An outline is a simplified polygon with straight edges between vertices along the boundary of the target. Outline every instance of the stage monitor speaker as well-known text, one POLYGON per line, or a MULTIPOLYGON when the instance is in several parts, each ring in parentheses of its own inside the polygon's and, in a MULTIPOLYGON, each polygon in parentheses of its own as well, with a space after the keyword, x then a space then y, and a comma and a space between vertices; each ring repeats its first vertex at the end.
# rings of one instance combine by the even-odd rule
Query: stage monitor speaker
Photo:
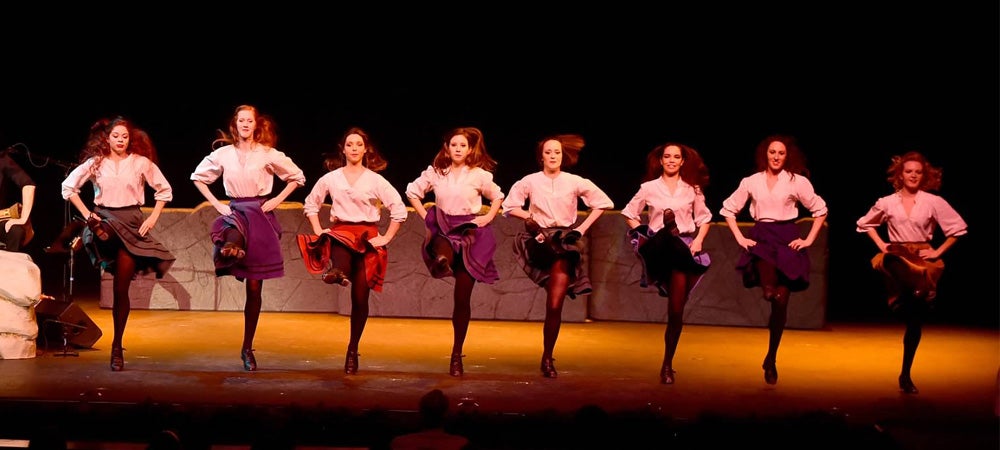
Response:
POLYGON ((35 309, 39 330, 38 345, 49 348, 62 348, 64 336, 67 344, 80 348, 91 348, 102 337, 103 333, 99 328, 79 306, 71 302, 46 299, 36 305, 35 309))

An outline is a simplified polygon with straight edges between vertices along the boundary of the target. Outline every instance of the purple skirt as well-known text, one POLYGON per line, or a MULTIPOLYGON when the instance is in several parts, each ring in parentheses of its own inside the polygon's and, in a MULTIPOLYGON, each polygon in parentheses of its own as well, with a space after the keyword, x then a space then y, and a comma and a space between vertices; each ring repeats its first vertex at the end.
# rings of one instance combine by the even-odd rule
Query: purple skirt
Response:
POLYGON ((758 243, 748 251, 743 251, 738 259, 736 269, 742 273, 744 287, 750 288, 760 286, 760 280, 753 263, 756 259, 762 259, 771 263, 776 267, 782 280, 792 292, 802 291, 808 288, 809 284, 810 261, 806 248, 797 251, 788 247, 788 243, 795 239, 800 238, 799 226, 793 221, 784 222, 758 222, 748 231, 749 237, 758 243))
POLYGON ((430 245, 432 236, 440 236, 446 238, 456 255, 460 255, 465 268, 474 279, 480 282, 491 284, 499 280, 499 275, 493 260, 497 244, 491 225, 483 227, 477 227, 470 222, 476 215, 468 215, 450 216, 442 212, 435 206, 431 206, 427 211, 425 219, 426 230, 424 244, 421 251, 423 260, 434 278, 444 278, 447 274, 436 273, 430 245))
POLYGON ((214 247, 213 256, 216 275, 220 277, 231 275, 242 281, 246 279, 259 280, 277 278, 284 276, 283 257, 280 243, 281 227, 273 211, 265 213, 261 207, 266 198, 262 197, 231 199, 229 205, 232 211, 232 215, 216 217, 211 227, 210 234, 214 247), (236 228, 244 238, 245 255, 242 259, 222 258, 220 252, 225 242, 225 231, 230 228, 236 228))

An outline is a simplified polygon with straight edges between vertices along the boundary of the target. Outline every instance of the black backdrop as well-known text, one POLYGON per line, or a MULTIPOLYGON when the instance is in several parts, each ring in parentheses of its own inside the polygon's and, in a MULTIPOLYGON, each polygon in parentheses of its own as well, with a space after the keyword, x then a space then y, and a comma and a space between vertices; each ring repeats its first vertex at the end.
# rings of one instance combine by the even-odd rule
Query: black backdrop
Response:
MULTIPOLYGON (((103 116, 125 114, 150 133, 176 197, 169 207, 194 207, 203 200, 188 178, 238 104, 251 103, 274 117, 279 128, 279 147, 305 169, 309 184, 289 198, 300 202, 322 172, 322 159, 349 125, 366 127, 390 165, 383 174, 401 191, 431 160, 447 130, 457 126, 478 126, 484 131, 488 150, 499 163, 495 179, 506 190, 521 176, 537 169, 531 153, 538 138, 556 132, 580 132, 588 141, 575 172, 593 179, 622 207, 638 187, 647 151, 667 140, 686 142, 701 151, 712 173, 707 199, 713 211, 753 168, 753 147, 766 135, 779 131, 797 136, 809 162, 814 186, 830 205, 830 320, 888 320, 879 281, 867 263, 877 248, 852 226, 877 198, 892 192, 884 174, 892 155, 919 149, 945 171, 941 193, 968 221, 971 232, 948 253, 936 321, 998 326, 997 278, 998 34, 996 5, 927 10, 842 4, 835 11, 723 10, 695 15, 651 10, 577 11, 500 10, 474 13, 460 9, 412 21, 414 11, 366 12, 278 11, 253 18, 249 27, 226 11, 163 11, 170 24, 153 26, 129 11, 88 12, 83 20, 53 25, 44 14, 11 12, 4 33, 4 75, 0 91, 0 146, 16 145, 14 157, 39 181, 38 236, 29 251, 42 267, 46 291, 57 296, 65 291, 64 256, 43 253, 62 226, 64 206, 58 184, 74 164, 90 123, 103 116)), ((97 292, 96 273, 81 254, 77 255, 75 292, 97 292)))

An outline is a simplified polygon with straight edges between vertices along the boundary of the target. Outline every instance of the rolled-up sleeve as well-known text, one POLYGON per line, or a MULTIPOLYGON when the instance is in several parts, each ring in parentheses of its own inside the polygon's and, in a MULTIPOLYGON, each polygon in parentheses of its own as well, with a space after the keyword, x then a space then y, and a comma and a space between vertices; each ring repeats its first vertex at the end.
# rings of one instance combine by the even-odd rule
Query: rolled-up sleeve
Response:
POLYGON ((612 209, 614 206, 612 199, 594 183, 590 180, 582 177, 579 184, 579 196, 588 207, 592 209, 612 209))
POLYGON ((61 188, 61 194, 64 200, 68 199, 74 195, 79 195, 82 186, 91 179, 92 175, 91 169, 93 166, 94 160, 91 158, 82 163, 72 170, 62 183, 61 188))
POLYGON ((479 189, 483 197, 491 201, 502 200, 504 199, 505 195, 499 185, 493 181, 493 174, 483 169, 479 178, 480 180, 480 185, 479 189))
POLYGON ((509 194, 502 203, 502 213, 505 217, 509 217, 510 212, 516 209, 523 209, 525 203, 529 194, 528 192, 530 188, 527 180, 523 178, 522 179, 514 183, 509 192, 509 194))
POLYGON ((799 201, 805 208, 811 212, 812 217, 820 217, 828 214, 827 205, 824 199, 815 193, 812 183, 804 176, 795 177, 796 195, 799 201))
POLYGON ((216 150, 203 158, 189 178, 193 181, 198 181, 208 185, 213 183, 223 174, 223 169, 219 161, 219 150, 216 150))
POLYGON ((287 183, 297 183, 300 187, 306 185, 306 179, 303 170, 296 165, 291 158, 280 151, 272 149, 269 153, 271 156, 269 163, 273 172, 278 178, 287 183))
POLYGON ((434 170, 432 166, 428 166, 415 180, 407 184, 405 192, 406 197, 409 198, 421 200, 432 188, 432 181, 435 174, 434 170))
POLYGON ((721 216, 728 218, 735 218, 746 205, 749 198, 749 178, 744 178, 740 183, 737 189, 727 198, 723 202, 722 207, 719 212, 721 216))
POLYGON ((148 185, 154 189, 154 200, 158 201, 169 202, 173 200, 172 187, 167 180, 158 166, 147 158, 146 163, 147 166, 143 173, 148 185))
POLYGON ((860 233, 866 233, 869 229, 876 228, 886 221, 887 217, 885 199, 879 199, 869 210, 866 214, 857 220, 856 225, 856 231, 860 233))
POLYGON ((387 180, 381 177, 376 187, 378 197, 383 204, 389 211, 391 220, 395 222, 404 222, 408 216, 406 207, 398 190, 387 180))

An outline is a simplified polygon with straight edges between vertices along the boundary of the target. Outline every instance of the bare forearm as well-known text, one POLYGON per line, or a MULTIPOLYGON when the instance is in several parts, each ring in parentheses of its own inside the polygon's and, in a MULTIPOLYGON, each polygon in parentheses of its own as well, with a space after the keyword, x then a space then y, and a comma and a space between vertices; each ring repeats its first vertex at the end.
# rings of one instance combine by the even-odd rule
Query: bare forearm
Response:
POLYGON ((203 196, 211 205, 215 206, 220 203, 218 199, 214 195, 206 184, 200 181, 194 181, 193 183, 197 189, 203 196))
POLYGON ((274 199, 280 203, 285 201, 290 194, 300 186, 296 183, 287 183, 284 188, 274 199))
POLYGON ((387 240, 391 241, 397 233, 400 228, 402 223, 394 221, 390 221, 386 230, 384 236, 387 240))
POLYGON ((36 186, 32 185, 27 185, 22 187, 22 201, 21 216, 26 218, 30 217, 30 214, 33 208, 36 186))

